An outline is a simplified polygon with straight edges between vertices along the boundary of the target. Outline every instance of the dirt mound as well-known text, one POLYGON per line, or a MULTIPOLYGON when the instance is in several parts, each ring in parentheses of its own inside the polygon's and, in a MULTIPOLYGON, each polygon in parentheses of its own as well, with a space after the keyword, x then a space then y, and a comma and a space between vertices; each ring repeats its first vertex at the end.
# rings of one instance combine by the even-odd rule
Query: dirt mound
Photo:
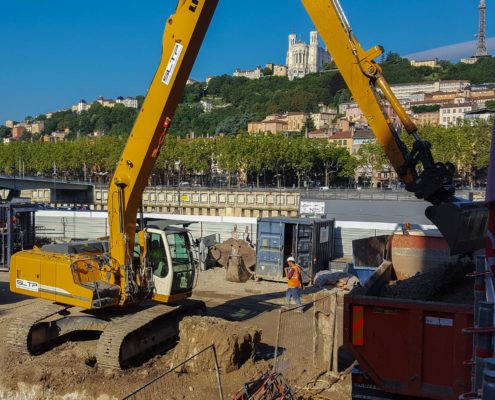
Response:
MULTIPOLYGON (((174 351, 172 359, 172 364, 176 365, 192 355, 212 344, 215 345, 219 367, 222 372, 231 372, 237 370, 247 361, 254 358, 256 351, 256 347, 261 339, 261 330, 248 326, 241 326, 237 323, 227 321, 219 318, 194 316, 184 318, 180 323, 179 329, 180 341, 174 351)), ((189 362, 183 367, 182 371, 193 372, 209 371, 214 369, 213 357, 210 356, 206 357, 201 356, 194 359, 189 362)))

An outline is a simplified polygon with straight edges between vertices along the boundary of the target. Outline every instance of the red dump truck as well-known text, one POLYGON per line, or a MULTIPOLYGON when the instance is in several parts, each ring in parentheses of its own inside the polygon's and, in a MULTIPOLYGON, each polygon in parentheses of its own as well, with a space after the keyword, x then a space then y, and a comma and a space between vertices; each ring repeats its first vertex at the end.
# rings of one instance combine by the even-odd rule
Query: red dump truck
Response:
MULTIPOLYGON (((377 251, 391 256, 392 262, 384 261, 365 285, 357 288, 344 298, 344 345, 352 354, 359 364, 353 371, 353 399, 458 399, 459 395, 470 391, 471 381, 471 369, 468 362, 472 357, 472 337, 463 333, 462 329, 473 326, 472 285, 465 276, 472 266, 467 262, 460 263, 449 258, 447 245, 443 238, 411 235, 395 235, 386 241, 388 247, 377 251)), ((364 252, 370 257, 370 246, 363 246, 364 252)))

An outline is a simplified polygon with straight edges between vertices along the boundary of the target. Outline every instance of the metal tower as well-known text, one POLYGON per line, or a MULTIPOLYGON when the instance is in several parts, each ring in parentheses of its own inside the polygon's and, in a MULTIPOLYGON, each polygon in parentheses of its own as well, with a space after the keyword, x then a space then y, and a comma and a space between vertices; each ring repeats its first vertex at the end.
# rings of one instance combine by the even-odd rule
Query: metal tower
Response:
POLYGON ((480 15, 479 16, 479 23, 478 36, 477 34, 478 39, 475 57, 481 57, 488 56, 488 53, 486 43, 486 4, 485 0, 480 0, 479 11, 480 15))

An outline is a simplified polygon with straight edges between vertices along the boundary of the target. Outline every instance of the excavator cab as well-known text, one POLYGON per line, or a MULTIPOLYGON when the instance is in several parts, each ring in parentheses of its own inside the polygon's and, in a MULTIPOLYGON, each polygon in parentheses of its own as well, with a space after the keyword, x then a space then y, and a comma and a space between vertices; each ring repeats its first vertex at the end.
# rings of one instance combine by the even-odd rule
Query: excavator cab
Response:
POLYGON ((156 292, 154 298, 159 301, 166 299, 162 296, 171 296, 183 294, 189 294, 192 290, 195 279, 195 264, 189 232, 185 229, 172 227, 168 226, 165 230, 150 228, 146 228, 147 238, 148 260, 152 270, 155 288, 156 292))

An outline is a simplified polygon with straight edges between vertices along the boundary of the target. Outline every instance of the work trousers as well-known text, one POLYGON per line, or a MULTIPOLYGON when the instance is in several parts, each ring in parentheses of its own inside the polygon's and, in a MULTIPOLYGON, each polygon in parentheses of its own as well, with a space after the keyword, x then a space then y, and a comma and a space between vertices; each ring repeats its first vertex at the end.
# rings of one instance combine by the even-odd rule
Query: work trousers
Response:
POLYGON ((290 304, 291 297, 292 299, 293 297, 297 306, 301 306, 301 301, 300 297, 302 292, 302 288, 300 287, 288 287, 286 294, 286 300, 287 304, 290 304))

